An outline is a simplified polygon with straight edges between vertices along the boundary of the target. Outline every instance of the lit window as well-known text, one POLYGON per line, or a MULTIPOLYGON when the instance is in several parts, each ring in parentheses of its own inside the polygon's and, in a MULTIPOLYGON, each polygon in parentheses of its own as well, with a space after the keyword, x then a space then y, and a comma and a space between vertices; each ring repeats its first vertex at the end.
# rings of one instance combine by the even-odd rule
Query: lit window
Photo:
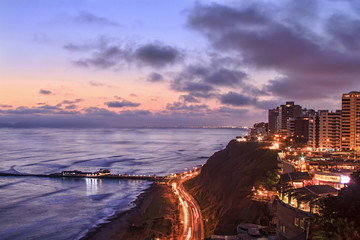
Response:
POLYGON ((295 226, 299 226, 299 218, 297 217, 295 217, 295 221, 294 222, 295 226))

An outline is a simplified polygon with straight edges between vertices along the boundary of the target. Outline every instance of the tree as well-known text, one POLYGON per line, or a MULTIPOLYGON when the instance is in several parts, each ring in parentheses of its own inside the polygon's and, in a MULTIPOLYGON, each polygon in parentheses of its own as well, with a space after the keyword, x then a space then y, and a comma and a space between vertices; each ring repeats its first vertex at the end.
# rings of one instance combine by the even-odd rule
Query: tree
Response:
POLYGON ((345 239, 349 240, 356 239, 360 239, 360 171, 356 171, 351 176, 351 180, 348 186, 344 188, 340 191, 338 196, 330 196, 322 199, 319 205, 319 214, 314 217, 314 222, 320 225, 320 229, 325 232, 327 237, 330 239, 345 239))

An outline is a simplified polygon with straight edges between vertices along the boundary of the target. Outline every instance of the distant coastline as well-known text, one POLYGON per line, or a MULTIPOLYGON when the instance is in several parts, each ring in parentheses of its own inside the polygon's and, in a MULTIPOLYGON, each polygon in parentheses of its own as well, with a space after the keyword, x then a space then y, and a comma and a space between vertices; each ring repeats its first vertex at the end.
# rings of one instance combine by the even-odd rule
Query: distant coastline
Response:
POLYGON ((136 127, 126 126, 121 126, 117 127, 111 126, 84 126, 78 125, 74 126, 70 125, 58 126, 51 125, 47 126, 39 125, 32 125, 20 123, 0 123, 0 128, 4 128, 23 129, 31 128, 38 129, 36 128, 62 129, 236 129, 249 130, 250 127, 246 126, 167 126, 163 127, 159 126, 140 126, 136 127))

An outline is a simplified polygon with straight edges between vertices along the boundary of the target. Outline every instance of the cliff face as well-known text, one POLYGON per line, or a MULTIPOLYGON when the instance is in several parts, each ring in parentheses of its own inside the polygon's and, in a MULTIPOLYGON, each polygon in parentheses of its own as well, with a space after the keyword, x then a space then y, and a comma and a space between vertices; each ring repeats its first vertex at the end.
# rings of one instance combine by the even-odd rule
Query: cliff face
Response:
POLYGON ((256 143, 242 143, 232 140, 224 150, 215 153, 207 162, 203 167, 200 175, 189 184, 190 192, 194 194, 200 205, 203 209, 203 214, 208 220, 206 228, 207 232, 218 234, 230 234, 234 232, 237 224, 244 222, 262 224, 268 223, 271 219, 268 204, 261 202, 252 201, 250 197, 252 187, 260 182, 263 182, 267 175, 276 171, 277 166, 276 157, 276 151, 262 148, 264 145, 256 143))

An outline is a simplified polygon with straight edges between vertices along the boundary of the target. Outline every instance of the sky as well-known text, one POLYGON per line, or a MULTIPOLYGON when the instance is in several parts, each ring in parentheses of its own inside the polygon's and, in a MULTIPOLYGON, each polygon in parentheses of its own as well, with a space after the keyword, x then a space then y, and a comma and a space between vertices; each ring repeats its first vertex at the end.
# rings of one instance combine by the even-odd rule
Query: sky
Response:
POLYGON ((210 126, 249 126, 256 122, 267 121, 267 110, 290 100, 307 108, 336 110, 341 108, 341 93, 360 90, 360 2, 349 0, 258 1, 121 0, 1 0, 0 8, 0 126, 29 127, 187 127, 210 126))

